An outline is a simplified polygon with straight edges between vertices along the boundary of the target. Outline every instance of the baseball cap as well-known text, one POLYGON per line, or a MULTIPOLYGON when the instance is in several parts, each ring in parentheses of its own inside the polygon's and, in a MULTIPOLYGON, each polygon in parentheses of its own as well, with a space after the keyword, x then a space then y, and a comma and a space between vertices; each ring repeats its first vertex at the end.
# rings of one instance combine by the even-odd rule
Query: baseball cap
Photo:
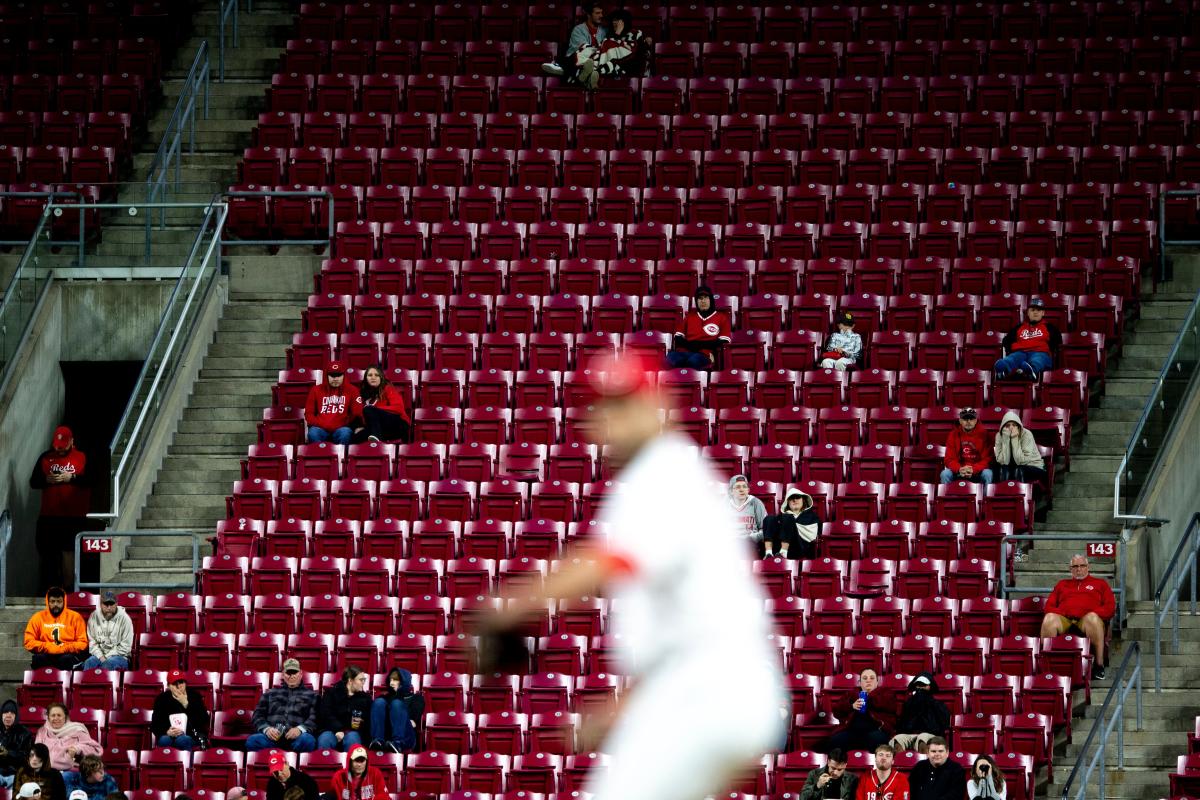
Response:
POLYGON ((115 592, 111 590, 105 590, 100 597, 100 601, 102 604, 113 603, 117 603, 117 597, 115 592))
POLYGON ((55 429, 52 441, 53 447, 60 449, 64 448, 70 443, 73 438, 73 434, 70 428, 66 426, 60 426, 55 429))
POLYGON ((931 685, 929 678, 923 675, 919 675, 911 681, 915 684, 931 685))
POLYGON ((587 375, 587 386, 596 399, 617 399, 628 397, 651 388, 654 384, 651 374, 657 372, 657 365, 648 358, 638 353, 627 353, 620 354, 607 354, 596 357, 588 366, 587 375))
POLYGON ((292 671, 301 671, 301 666, 299 661, 294 658, 287 658, 282 665, 282 670, 286 673, 292 671))
POLYGON ((340 374, 344 374, 345 371, 343 363, 339 361, 332 361, 327 364, 326 371, 326 375, 340 374))
POLYGON ((1029 299, 1029 307, 1034 308, 1044 308, 1045 306, 1044 300, 1039 296, 1035 296, 1029 299))
POLYGON ((368 754, 366 748, 361 745, 356 745, 350 750, 349 757, 351 761, 361 758, 366 759, 368 754))
POLYGON ((34 782, 27 782, 22 784, 18 793, 16 796, 19 798, 30 798, 40 795, 42 792, 40 785, 34 782))
POLYGON ((838 324, 843 324, 851 326, 855 324, 854 318, 852 314, 848 312, 843 312, 838 314, 835 321, 838 324))
POLYGON ((697 298, 705 295, 711 299, 714 295, 711 289, 705 285, 699 285, 694 293, 694 297, 697 298))
POLYGON ((168 673, 168 679, 167 681, 168 685, 181 681, 187 682, 186 674, 182 671, 178 670, 173 670, 168 673))
POLYGON ((269 770, 272 774, 289 765, 286 756, 282 753, 276 752, 269 757, 268 764, 269 770))
POLYGON ((88 800, 87 792, 81 789, 76 789, 71 792, 67 800, 88 800))
POLYGON ((977 411, 972 407, 965 407, 960 410, 959 415, 959 419, 977 419, 978 417, 977 411))

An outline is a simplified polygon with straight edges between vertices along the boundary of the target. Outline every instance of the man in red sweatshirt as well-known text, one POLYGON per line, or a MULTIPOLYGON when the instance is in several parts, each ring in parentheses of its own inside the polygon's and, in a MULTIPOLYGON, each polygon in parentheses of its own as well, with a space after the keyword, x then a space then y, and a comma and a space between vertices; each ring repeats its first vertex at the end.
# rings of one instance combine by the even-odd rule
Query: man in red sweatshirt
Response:
POLYGON ((1011 329, 1002 340, 1005 356, 994 364, 994 376, 996 380, 1013 379, 1037 380, 1043 372, 1053 366, 1054 354, 1058 352, 1062 344, 1061 334, 1055 325, 1045 321, 1045 304, 1041 297, 1030 298, 1025 321, 1011 329))
POLYGON ((856 796, 856 800, 910 800, 910 788, 907 776, 894 768, 894 748, 888 744, 881 744, 874 750, 874 765, 858 782, 856 796))
POLYGON ((945 466, 940 475, 941 484, 948 484, 956 480, 966 480, 988 484, 992 482, 992 472, 989 468, 992 448, 991 439, 984 428, 978 424, 978 414, 974 408, 966 407, 959 412, 959 425, 949 433, 946 442, 944 460, 945 466))
POLYGON ((686 314, 680 328, 674 335, 674 350, 668 353, 667 360, 672 368, 690 368, 698 370, 710 370, 716 367, 720 351, 731 341, 731 325, 729 312, 716 310, 712 291, 706 286, 699 286, 694 295, 695 307, 686 314))
POLYGON ((42 491, 41 504, 36 533, 36 542, 40 560, 41 587, 43 591, 53 586, 74 587, 74 542, 76 534, 88 527, 87 515, 90 511, 92 482, 85 453, 75 448, 72 430, 64 425, 55 430, 50 449, 42 453, 35 464, 30 479, 30 488, 42 491))
POLYGON ((370 766, 368 760, 368 753, 365 747, 358 745, 349 750, 346 768, 335 773, 331 780, 329 794, 336 800, 386 800, 390 797, 383 773, 377 768, 370 766))
POLYGON ((1093 659, 1092 676, 1096 679, 1103 679, 1105 675, 1104 667, 1106 624, 1115 614, 1116 608, 1115 598, 1110 586, 1104 579, 1089 575, 1089 561, 1082 553, 1071 557, 1070 566, 1071 577, 1058 582, 1047 599, 1045 606, 1046 613, 1041 626, 1041 636, 1053 638, 1074 629, 1083 633, 1090 640, 1093 659))
POLYGON ((353 433, 353 424, 357 417, 356 402, 360 393, 356 386, 346 383, 344 366, 341 362, 333 361, 328 364, 323 377, 323 382, 314 386, 310 391, 306 402, 305 419, 308 425, 307 442, 312 443, 331 441, 336 444, 348 445, 353 433))

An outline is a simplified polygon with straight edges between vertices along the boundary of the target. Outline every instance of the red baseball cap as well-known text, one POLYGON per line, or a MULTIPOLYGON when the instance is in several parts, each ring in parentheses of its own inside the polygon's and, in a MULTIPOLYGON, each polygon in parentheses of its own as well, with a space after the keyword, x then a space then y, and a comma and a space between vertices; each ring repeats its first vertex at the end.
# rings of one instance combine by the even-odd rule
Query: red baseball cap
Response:
POLYGON ((167 681, 168 685, 181 681, 187 682, 186 674, 182 671, 178 670, 173 670, 168 673, 167 681))
POLYGON ((289 765, 286 756, 282 753, 276 752, 271 755, 268 761, 268 765, 270 773, 274 773, 289 765))
POLYGON ((69 445, 73 438, 73 434, 70 428, 66 426, 60 426, 55 429, 52 441, 53 447, 57 449, 64 449, 69 445))
POLYGON ((344 374, 345 371, 344 366, 341 361, 330 361, 326 368, 326 374, 344 374))
POLYGON ((648 357, 640 353, 626 353, 607 354, 596 357, 587 366, 587 385, 596 400, 619 399, 652 389, 658 365, 648 357))

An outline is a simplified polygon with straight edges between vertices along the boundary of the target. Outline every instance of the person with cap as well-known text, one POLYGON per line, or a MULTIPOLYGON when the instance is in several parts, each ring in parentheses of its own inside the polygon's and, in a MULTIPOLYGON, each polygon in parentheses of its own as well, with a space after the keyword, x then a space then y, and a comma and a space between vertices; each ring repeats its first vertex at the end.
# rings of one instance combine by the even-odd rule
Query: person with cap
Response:
POLYGON ((896 733, 890 740, 892 747, 903 751, 916 749, 920 753, 926 752, 927 743, 936 736, 943 736, 950 729, 951 715, 949 708, 935 695, 939 688, 933 674, 929 672, 921 672, 908 683, 908 695, 903 701, 896 726, 896 733))
POLYGON ((670 400, 657 390, 650 374, 656 366, 637 354, 597 358, 588 371, 594 434, 620 471, 615 492, 606 499, 601 519, 603 539, 563 561, 537 593, 524 587, 501 608, 479 619, 484 666, 491 666, 548 599, 593 596, 605 586, 613 604, 609 620, 621 669, 639 688, 625 696, 604 742, 598 749, 611 755, 611 767, 590 773, 584 790, 595 800, 669 800, 714 795, 780 743, 786 733, 790 702, 768 641, 772 623, 765 609, 765 595, 737 538, 729 534, 737 524, 727 502, 711 490, 717 474, 687 436, 661 429, 661 410, 670 400), (710 694, 719 675, 737 675, 737 702, 722 705, 720 713, 696 699, 710 694), (678 508, 688 509, 687 523, 680 524, 678 508))
POLYGON ((101 594, 98 613, 94 613, 88 618, 87 629, 90 657, 82 664, 82 669, 128 670, 134 641, 134 630, 132 621, 124 609, 119 606, 116 593, 110 590, 106 590, 101 594))
POLYGON ((151 731, 158 747, 173 748, 180 750, 204 749, 207 745, 210 717, 202 693, 187 686, 186 672, 174 670, 168 673, 167 689, 155 699, 151 720, 151 731))
POLYGON ((300 662, 294 658, 288 658, 282 665, 283 679, 281 685, 271 688, 263 694, 253 713, 251 723, 256 732, 247 738, 246 749, 251 752, 272 748, 288 749, 294 752, 312 752, 316 747, 316 740, 313 732, 316 728, 317 693, 304 683, 300 662))
POLYGON ((940 483, 944 485, 957 480, 966 480, 986 485, 992 483, 993 475, 990 465, 991 459, 987 431, 978 423, 978 412, 973 408, 967 407, 960 410, 958 424, 947 435, 944 454, 944 468, 940 474, 940 483))
POLYGON ((728 500, 737 522, 736 530, 740 538, 755 545, 755 551, 764 538, 763 524, 768 515, 762 500, 750 493, 748 478, 744 475, 735 475, 729 482, 728 500))
POLYGON ((875 669, 868 667, 859 672, 859 686, 846 691, 832 703, 832 714, 841 723, 828 738, 827 745, 828 750, 837 749, 848 750, 871 750, 878 745, 887 743, 896 730, 898 699, 894 690, 880 686, 879 675, 875 669))
POLYGON ((33 742, 33 737, 29 730, 18 721, 18 707, 16 701, 9 698, 0 707, 0 785, 10 788, 14 786, 15 776, 26 760, 33 742))
POLYGON ((962 800, 967 792, 967 772, 961 764, 949 758, 949 750, 947 741, 939 735, 928 739, 927 758, 913 766, 909 774, 910 792, 911 800, 962 800))
POLYGON ((320 800, 321 794, 315 779, 297 768, 291 766, 286 755, 281 752, 273 752, 268 759, 268 767, 271 777, 267 784, 266 793, 267 800, 282 800, 299 792, 303 800, 320 800))
POLYGON ((78 770, 65 772, 63 776, 65 786, 71 794, 67 800, 75 800, 75 792, 83 791, 84 800, 104 800, 108 794, 121 791, 114 777, 106 772, 102 759, 97 755, 86 755, 80 761, 78 770))
POLYGON ((334 800, 387 800, 389 795, 385 777, 380 769, 369 765, 367 749, 360 744, 349 749, 346 768, 338 771, 332 777, 329 791, 334 800))
POLYGON ((53 585, 73 587, 75 575, 75 539, 77 534, 90 526, 87 515, 91 509, 91 489, 93 481, 85 453, 75 447, 74 437, 70 428, 61 425, 54 432, 50 448, 39 456, 33 468, 29 483, 31 488, 42 491, 40 510, 36 530, 36 541, 40 562, 40 587, 43 591, 53 585))
POLYGON ((1009 409, 1002 418, 1000 429, 995 436, 993 452, 995 464, 1001 481, 1016 481, 1024 483, 1042 483, 1046 481, 1047 473, 1044 460, 1036 442, 1033 432, 1024 427, 1019 413, 1009 409))
POLYGON ((357 418, 359 405, 359 389, 346 381, 344 365, 339 361, 331 361, 327 365, 322 382, 313 386, 309 391, 305 408, 305 420, 308 426, 307 440, 310 444, 328 441, 343 445, 350 444, 353 433, 353 426, 357 418))
POLYGON ((68 797, 62 773, 53 767, 47 746, 36 742, 30 747, 23 765, 17 772, 14 785, 20 787, 17 797, 39 797, 43 800, 64 800, 68 797), (35 795, 34 790, 41 793, 35 795))
POLYGON ((67 607, 67 594, 61 587, 51 587, 45 594, 46 609, 32 614, 24 631, 24 647, 32 656, 31 667, 35 669, 46 667, 69 670, 79 667, 87 658, 88 641, 86 624, 79 613, 67 607))
POLYGON ((767 517, 763 525, 764 547, 764 558, 771 558, 777 556, 784 558, 815 558, 817 554, 816 544, 822 528, 822 522, 815 510, 812 497, 799 489, 791 486, 785 494, 782 511, 778 514, 767 517))
POLYGON ((321 696, 317 713, 318 736, 317 749, 344 751, 362 743, 362 737, 367 734, 371 709, 371 697, 367 689, 368 674, 358 666, 348 665, 344 670, 339 682, 325 689, 321 696))
POLYGON ((1062 347, 1062 335, 1054 324, 1045 321, 1045 304, 1042 298, 1036 296, 1030 299, 1025 320, 1011 329, 1003 338, 1002 343, 1005 355, 994 364, 994 376, 995 380, 1014 379, 1038 380, 1042 373, 1053 366, 1054 356, 1062 347))
POLYGON ((862 349, 862 339, 860 334, 854 331, 855 319, 851 312, 841 312, 836 317, 836 328, 830 335, 825 344, 825 349, 820 358, 819 366, 824 369, 834 369, 838 371, 844 371, 856 365, 861 357, 862 349))
POLYGON ((838 748, 828 752, 826 764, 810 771, 799 795, 799 800, 824 800, 828 799, 849 800, 855 797, 858 778, 856 774, 848 771, 848 761, 846 753, 838 748))
POLYGON ((688 311, 674 337, 674 348, 667 356, 668 364, 674 368, 688 368, 707 371, 717 367, 720 354, 731 340, 731 321, 728 312, 716 309, 712 291, 706 285, 697 287, 694 296, 694 307, 688 311))

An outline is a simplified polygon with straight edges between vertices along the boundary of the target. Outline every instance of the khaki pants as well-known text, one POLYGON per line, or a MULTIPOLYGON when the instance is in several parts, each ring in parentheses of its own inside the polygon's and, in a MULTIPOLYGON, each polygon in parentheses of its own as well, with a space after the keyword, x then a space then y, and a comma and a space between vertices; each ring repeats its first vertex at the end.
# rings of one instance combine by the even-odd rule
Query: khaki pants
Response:
POLYGON ((922 750, 930 738, 934 738, 935 734, 929 733, 920 733, 918 734, 898 734, 892 737, 890 744, 898 751, 904 751, 917 749, 919 745, 922 750))

